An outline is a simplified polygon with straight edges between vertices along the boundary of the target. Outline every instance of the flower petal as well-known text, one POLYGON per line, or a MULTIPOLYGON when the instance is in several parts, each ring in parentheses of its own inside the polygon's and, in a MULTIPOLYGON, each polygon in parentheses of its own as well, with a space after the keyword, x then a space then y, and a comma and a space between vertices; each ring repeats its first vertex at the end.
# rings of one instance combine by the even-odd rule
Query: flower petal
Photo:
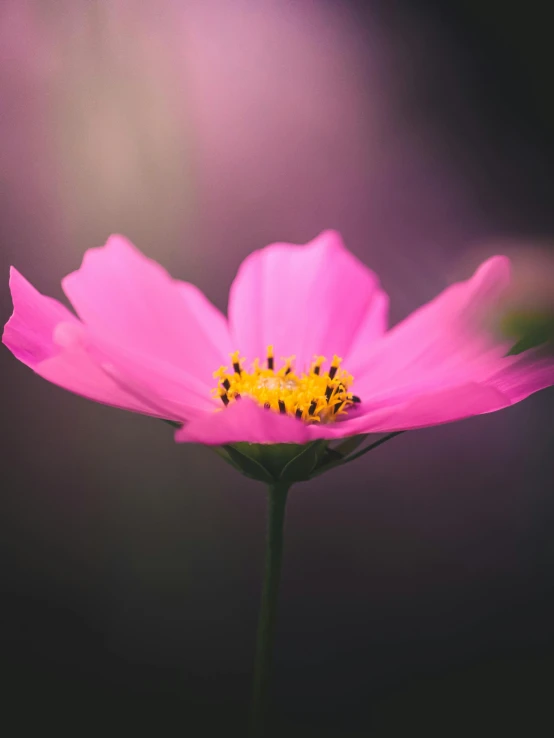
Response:
POLYGON ((81 325, 75 316, 60 303, 38 292, 16 269, 11 268, 10 283, 14 312, 4 329, 3 342, 17 358, 42 376, 59 385, 93 400, 139 412, 151 413, 150 407, 130 396, 119 387, 84 353, 68 352, 54 337, 58 326, 65 325, 66 331, 81 330, 81 325))
MULTIPOLYGON (((97 365, 85 350, 65 350, 53 357, 42 362, 35 367, 36 373, 54 384, 91 400, 123 409, 145 414, 166 417, 164 413, 143 398, 128 392, 125 388, 106 373, 101 366, 97 365)), ((173 419, 170 414, 169 419, 173 419)))
POLYGON ((149 406, 152 414, 169 419, 184 421, 203 413, 212 411, 218 406, 201 381, 184 371, 155 357, 151 357, 136 353, 123 346, 114 343, 88 330, 81 336, 79 341, 82 347, 96 364, 120 387, 149 406))
POLYGON ((370 410, 362 415, 337 423, 314 428, 312 434, 316 437, 332 439, 367 433, 382 433, 394 431, 415 429, 452 422, 472 416, 495 411, 510 405, 510 398, 493 387, 472 383, 465 384, 413 397, 408 401, 394 405, 386 406, 370 410))
POLYGON ((129 242, 121 236, 110 236, 105 246, 87 251, 80 269, 63 279, 63 288, 82 320, 98 333, 106 335, 138 353, 156 357, 185 370, 205 383, 207 390, 213 385, 213 372, 226 361, 232 348, 224 316, 193 285, 173 280, 163 268, 143 255, 129 242))
POLYGON ((219 445, 240 442, 269 444, 280 443, 302 444, 311 440, 310 428, 300 420, 289 416, 281 415, 270 410, 266 410, 247 398, 244 398, 221 410, 203 414, 187 423, 183 428, 176 431, 175 438, 177 442, 191 442, 212 445, 219 445))
POLYGON ((508 344, 498 342, 485 326, 487 317, 509 284, 510 266, 508 258, 498 256, 490 259, 481 266, 470 280, 452 285, 431 302, 416 311, 368 349, 365 362, 356 375, 354 391, 370 406, 372 402, 383 401, 398 402, 421 393, 480 380, 496 368, 508 349, 508 344))
POLYGON ((519 402, 535 392, 554 385, 554 357, 540 350, 532 350, 517 356, 514 362, 512 357, 508 357, 499 363, 500 367, 497 371, 489 376, 485 381, 486 385, 493 387, 507 396, 512 404, 519 402))
POLYGON ((447 422, 500 409, 523 399, 532 393, 554 384, 554 357, 541 350, 525 352, 517 356, 507 356, 510 342, 500 341, 490 327, 490 317, 509 284, 509 261, 503 257, 494 257, 483 264, 469 281, 451 286, 435 300, 414 313, 378 343, 366 363, 366 371, 355 382, 353 390, 362 397, 362 405, 349 418, 330 429, 315 429, 314 433, 322 437, 337 437, 359 433, 392 431, 423 427, 447 422))
POLYGON ((53 332, 56 325, 61 322, 77 322, 76 318, 67 308, 57 301, 38 292, 13 266, 10 270, 10 288, 14 307, 13 314, 5 326, 2 341, 18 359, 32 368, 42 361, 58 353, 59 349, 53 341, 53 332))
POLYGON ((345 357, 344 366, 348 372, 355 376, 363 365, 366 359, 368 349, 374 342, 385 334, 387 327, 389 303, 389 299, 385 292, 379 289, 374 292, 373 298, 367 310, 363 320, 345 357))
POLYGON ((185 371, 152 357, 127 350, 122 343, 116 343, 98 335, 84 325, 60 303, 39 293, 18 271, 12 268, 10 282, 15 310, 4 330, 3 341, 16 357, 44 378, 68 390, 92 400, 137 412, 181 421, 212 409, 214 403, 204 385, 185 371))
POLYGON ((202 384, 171 365, 160 361, 155 358, 133 353, 94 334, 82 324, 70 325, 63 323, 56 326, 53 339, 63 348, 60 353, 36 366, 35 371, 44 378, 69 390, 93 400, 107 404, 162 418, 183 421, 213 408, 215 404, 206 393, 202 384))
POLYGON ((229 303, 229 321, 235 348, 250 360, 265 356, 267 346, 273 344, 276 357, 295 355, 297 369, 302 370, 310 363, 314 355, 322 354, 330 361, 334 353, 344 358, 354 344, 360 328, 367 342, 382 331, 383 302, 379 300, 380 292, 376 276, 345 249, 339 234, 333 231, 325 231, 308 244, 301 246, 283 243, 276 243, 249 255, 241 266, 231 288, 229 303), (378 315, 373 316, 375 305, 378 315))

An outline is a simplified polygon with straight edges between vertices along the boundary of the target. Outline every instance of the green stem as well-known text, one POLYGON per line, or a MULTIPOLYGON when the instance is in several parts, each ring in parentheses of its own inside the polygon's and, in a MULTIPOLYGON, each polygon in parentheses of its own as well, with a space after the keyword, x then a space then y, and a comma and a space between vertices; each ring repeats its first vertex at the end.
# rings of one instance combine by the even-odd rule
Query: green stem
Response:
POLYGON ((286 501, 290 484, 277 483, 269 487, 265 568, 258 627, 251 718, 251 738, 262 738, 264 734, 275 634, 279 586, 283 549, 283 539, 286 501))

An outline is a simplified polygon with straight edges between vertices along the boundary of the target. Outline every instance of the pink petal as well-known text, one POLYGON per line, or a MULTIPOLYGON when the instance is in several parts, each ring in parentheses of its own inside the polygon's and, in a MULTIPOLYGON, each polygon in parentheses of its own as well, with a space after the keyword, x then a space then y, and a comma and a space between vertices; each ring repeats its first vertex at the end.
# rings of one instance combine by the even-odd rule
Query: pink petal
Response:
MULTIPOLYGON (((65 350, 59 354, 42 362, 35 367, 35 371, 45 379, 65 389, 91 400, 123 409, 145 414, 165 417, 164 413, 144 399, 129 392, 119 383, 112 378, 98 365, 94 362, 85 350, 65 350)), ((169 415, 167 419, 176 419, 169 415)))
POLYGON ((207 388, 193 376, 154 357, 138 354, 124 348, 123 343, 116 343, 93 333, 62 305, 53 299, 42 295, 13 268, 10 283, 14 305, 14 312, 4 331, 3 341, 16 357, 31 367, 40 376, 66 389, 89 399, 129 410, 176 420, 183 420, 213 409, 214 405, 207 388))
POLYGON ((207 393, 214 383, 213 372, 226 362, 232 349, 224 316, 192 285, 173 280, 162 267, 143 255, 122 236, 111 236, 105 246, 87 251, 80 269, 63 279, 63 288, 82 320, 96 332, 139 353, 156 357, 195 376, 205 384, 207 393))
POLYGON ((13 314, 5 327, 2 341, 18 359, 32 368, 42 361, 58 353, 59 349, 54 343, 52 337, 55 326, 62 321, 71 322, 77 322, 76 318, 58 301, 40 294, 13 266, 10 270, 10 287, 14 308, 13 314))
POLYGON ((451 286, 432 302, 417 311, 376 344, 366 363, 365 372, 354 382, 353 391, 363 399, 362 405, 344 421, 328 428, 315 429, 314 433, 322 437, 339 437, 356 433, 389 431, 423 427, 452 421, 506 407, 554 383, 554 359, 534 350, 518 356, 505 356, 511 344, 499 341, 490 329, 488 319, 509 284, 509 261, 503 257, 494 257, 483 264, 469 281, 451 286))
POLYGON ((379 433, 420 428, 452 422, 468 417, 498 410, 510 405, 510 398, 493 387, 471 383, 419 395, 415 395, 409 400, 403 403, 377 408, 357 417, 352 416, 345 421, 313 428, 312 436, 331 439, 366 433, 379 433))
POLYGON ((515 357, 508 357, 503 361, 499 362, 500 368, 485 379, 485 383, 501 392, 510 398, 511 404, 519 402, 535 392, 554 385, 554 356, 544 356, 541 351, 529 351, 515 357))
POLYGON ((374 297, 358 330, 346 356, 343 366, 350 373, 355 376, 366 361, 368 348, 378 339, 384 335, 387 329, 389 302, 388 296, 381 290, 377 290, 374 294, 374 297))
POLYGON ((452 285, 434 300, 416 311, 382 338, 371 346, 366 355, 365 363, 355 376, 355 391, 369 407, 372 402, 385 401, 397 402, 419 393, 480 380, 497 367, 508 348, 508 344, 500 344, 485 327, 487 317, 509 284, 510 266, 508 258, 497 256, 486 261, 469 281, 452 285))
POLYGON ((218 411, 204 414, 192 420, 176 433, 175 437, 178 442, 191 442, 212 445, 218 445, 241 442, 270 444, 279 443, 291 443, 302 444, 311 440, 309 427, 300 420, 264 409, 246 397, 218 411))
POLYGON ((91 399, 135 411, 150 413, 151 408, 122 391, 86 354, 66 351, 54 338, 57 326, 66 325, 69 330, 80 329, 80 322, 63 305, 51 298, 42 295, 13 267, 10 274, 10 286, 15 311, 4 329, 3 342, 18 359, 52 382, 91 399))
POLYGON ((200 381, 166 362, 134 352, 101 336, 81 325, 77 329, 62 324, 56 327, 55 338, 66 349, 54 359, 37 367, 36 371, 46 378, 59 384, 61 375, 65 383, 66 388, 89 397, 120 406, 112 399, 103 399, 91 396, 89 384, 83 384, 88 377, 74 376, 73 368, 81 363, 88 362, 109 381, 106 386, 120 391, 131 398, 140 411, 160 417, 182 421, 215 408, 216 404, 200 381))
POLYGON ((276 357, 295 355, 297 368, 301 370, 310 363, 314 355, 324 355, 330 361, 335 353, 345 359, 351 347, 355 347, 358 331, 362 331, 362 343, 372 341, 383 329, 383 315, 386 310, 376 276, 344 248, 339 234, 333 231, 326 231, 304 246, 276 243, 248 256, 241 266, 231 288, 229 303, 229 320, 235 348, 250 361, 256 357, 264 358, 268 344, 273 344, 276 357))

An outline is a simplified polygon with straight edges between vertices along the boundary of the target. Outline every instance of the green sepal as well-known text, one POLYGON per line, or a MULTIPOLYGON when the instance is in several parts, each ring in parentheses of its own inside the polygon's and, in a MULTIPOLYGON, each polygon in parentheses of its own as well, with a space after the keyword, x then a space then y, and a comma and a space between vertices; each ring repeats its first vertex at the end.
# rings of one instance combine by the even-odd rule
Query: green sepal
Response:
POLYGON ((324 457, 327 445, 327 441, 323 439, 305 445, 300 453, 290 460, 282 470, 279 477, 279 481, 292 482, 304 481, 310 478, 313 471, 324 457))
POLYGON ((343 456, 339 453, 332 449, 327 449, 327 452, 321 464, 314 468, 311 473, 310 478, 316 477, 329 470, 347 463, 347 457, 343 456))
POLYGON ((356 450, 367 438, 367 434, 350 436, 336 446, 327 448, 323 457, 317 467, 313 469, 311 476, 312 478, 321 474, 329 470, 347 463, 349 454, 356 450))
POLYGON ((210 448, 235 469, 239 471, 242 471, 240 467, 232 460, 228 452, 223 446, 210 446, 210 448))
POLYGON ((281 482, 293 483, 308 480, 316 467, 322 461, 326 453, 327 441, 318 440, 307 444, 260 444, 238 443, 225 445, 217 449, 220 456, 246 476, 270 484, 281 482))
POLYGON ((346 457, 358 448, 366 439, 368 434, 363 434, 361 435, 349 436, 343 441, 332 449, 336 453, 338 453, 342 457, 346 457))
POLYGON ((308 480, 336 467, 341 466, 357 458, 399 433, 395 432, 376 441, 363 450, 353 453, 368 438, 368 434, 348 437, 334 447, 329 446, 329 440, 321 439, 305 444, 252 444, 244 442, 226 445, 214 449, 231 465, 246 476, 268 484, 284 483, 289 484, 308 480))
POLYGON ((259 460, 272 475, 275 481, 281 480, 281 475, 284 468, 295 458, 305 450, 307 446, 304 444, 290 444, 285 443, 281 444, 253 444, 256 448, 259 460))
POLYGON ((162 422, 166 423, 174 428, 178 429, 182 428, 183 423, 166 419, 162 419, 162 422))
MULTIPOLYGON (((267 484, 271 484, 276 480, 264 466, 251 455, 236 448, 237 444, 234 446, 229 444, 222 447, 230 458, 234 466, 242 472, 246 476, 250 478, 265 482, 267 484)), ((251 446, 255 444, 239 444, 242 445, 251 446)))

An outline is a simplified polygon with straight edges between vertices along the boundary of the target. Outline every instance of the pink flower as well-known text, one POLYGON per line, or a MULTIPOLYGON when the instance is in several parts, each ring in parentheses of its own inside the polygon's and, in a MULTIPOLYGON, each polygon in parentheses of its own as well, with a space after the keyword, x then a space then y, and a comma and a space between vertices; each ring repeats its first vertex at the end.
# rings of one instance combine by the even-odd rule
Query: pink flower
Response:
POLYGON ((195 286, 172 279, 160 266, 145 257, 121 236, 112 236, 104 247, 87 251, 80 269, 63 279, 64 290, 79 317, 54 300, 38 293, 14 268, 10 274, 14 311, 2 339, 15 356, 45 379, 95 401, 182 423, 175 440, 216 445, 244 442, 267 444, 303 444, 310 441, 417 428, 444 423, 504 408, 554 383, 554 359, 535 349, 509 357, 511 345, 486 329, 487 319, 510 285, 510 262, 500 255, 483 262, 471 279, 453 285, 388 332, 387 327, 388 300, 375 275, 346 250, 337 232, 326 231, 305 246, 276 243, 246 257, 231 288, 227 320, 195 286))

